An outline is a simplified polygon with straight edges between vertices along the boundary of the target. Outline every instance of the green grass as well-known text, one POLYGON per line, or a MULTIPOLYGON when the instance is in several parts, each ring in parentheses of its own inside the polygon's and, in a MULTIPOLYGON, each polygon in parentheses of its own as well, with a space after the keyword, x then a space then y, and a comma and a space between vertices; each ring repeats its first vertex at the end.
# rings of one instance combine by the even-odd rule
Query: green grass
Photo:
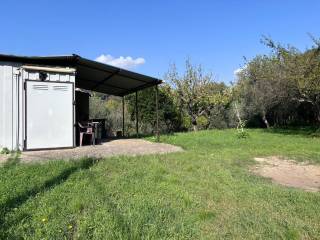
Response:
POLYGON ((249 130, 250 137, 246 139, 238 139, 234 130, 215 130, 192 133, 184 133, 161 137, 162 141, 182 146, 186 151, 167 155, 135 157, 116 157, 102 160, 86 159, 79 161, 54 161, 42 164, 22 164, 14 161, 0 168, 0 239, 188 239, 318 239, 320 235, 320 193, 311 193, 272 184, 270 180, 251 175, 248 169, 254 163, 253 158, 259 156, 281 155, 301 161, 307 160, 320 165, 320 139, 310 137, 302 131, 275 131, 249 130))

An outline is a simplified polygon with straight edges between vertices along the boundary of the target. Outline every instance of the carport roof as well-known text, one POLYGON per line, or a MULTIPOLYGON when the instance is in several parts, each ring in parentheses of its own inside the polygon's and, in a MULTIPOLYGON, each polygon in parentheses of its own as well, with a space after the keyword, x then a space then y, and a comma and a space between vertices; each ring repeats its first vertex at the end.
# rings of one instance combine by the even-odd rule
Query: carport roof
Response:
POLYGON ((76 87, 80 88, 118 96, 122 96, 153 86, 160 84, 162 80, 137 73, 87 59, 75 54, 62 56, 20 56, 0 54, 0 61, 16 62, 35 65, 49 66, 72 67, 76 69, 76 87))

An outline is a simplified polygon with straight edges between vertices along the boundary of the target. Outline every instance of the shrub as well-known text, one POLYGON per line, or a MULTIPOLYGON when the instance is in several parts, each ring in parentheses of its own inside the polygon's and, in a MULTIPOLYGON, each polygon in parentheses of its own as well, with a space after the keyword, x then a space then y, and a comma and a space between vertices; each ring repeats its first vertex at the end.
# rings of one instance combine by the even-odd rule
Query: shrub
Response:
POLYGON ((10 150, 9 149, 5 147, 6 148, 2 148, 0 152, 2 154, 10 154, 10 150))
POLYGON ((245 139, 249 137, 249 133, 246 131, 237 131, 237 134, 236 134, 239 139, 245 139))
POLYGON ((204 116, 199 116, 197 119, 197 124, 200 130, 204 129, 208 129, 207 128, 209 124, 209 120, 204 116))
POLYGON ((320 137, 320 129, 319 127, 316 131, 310 134, 311 137, 318 138, 320 137))
POLYGON ((187 129, 187 130, 191 129, 192 125, 191 120, 189 116, 184 115, 182 118, 182 128, 187 129))

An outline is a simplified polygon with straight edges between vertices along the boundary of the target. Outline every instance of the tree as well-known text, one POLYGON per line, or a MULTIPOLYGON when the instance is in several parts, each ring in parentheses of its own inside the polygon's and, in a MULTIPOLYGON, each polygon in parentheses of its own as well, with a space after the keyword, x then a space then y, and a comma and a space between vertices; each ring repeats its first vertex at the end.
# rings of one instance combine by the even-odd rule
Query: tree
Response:
POLYGON ((256 114, 260 115, 266 127, 269 128, 270 126, 269 122, 267 118, 267 114, 270 110, 281 102, 285 95, 283 90, 282 83, 281 75, 278 63, 277 58, 266 56, 258 56, 246 64, 244 68, 238 74, 238 84, 241 89, 242 87, 242 95, 240 96, 245 103, 244 106, 246 105, 248 114, 251 117, 256 114))
POLYGON ((222 91, 215 92, 219 85, 213 81, 212 73, 207 73, 202 69, 201 65, 196 66, 191 64, 190 60, 188 58, 185 65, 185 72, 181 77, 178 72, 175 65, 172 65, 167 74, 166 73, 166 78, 169 82, 173 88, 176 94, 177 100, 179 105, 190 118, 192 126, 194 131, 198 131, 198 118, 204 116, 208 117, 212 108, 213 108, 216 103, 223 101, 224 95, 222 91))
POLYGON ((272 124, 278 123, 285 124, 290 124, 296 122, 310 122, 308 119, 312 118, 320 124, 320 42, 314 39, 315 45, 305 51, 301 51, 291 46, 284 46, 276 43, 272 40, 268 38, 264 38, 263 43, 272 49, 270 55, 259 55, 251 60, 246 62, 245 66, 238 74, 238 81, 236 87, 239 91, 238 100, 242 102, 241 106, 244 106, 243 110, 246 114, 248 119, 253 119, 258 115, 267 128, 270 126, 270 119, 272 124))
MULTIPOLYGON (((181 130, 182 122, 181 115, 177 106, 174 100, 174 94, 170 86, 166 84, 162 84, 159 88, 158 97, 159 107, 158 111, 159 115, 159 126, 161 132, 172 132, 181 130)), ((139 115, 138 113, 140 131, 146 133, 153 133, 155 129, 156 123, 156 116, 155 93, 155 88, 148 88, 138 92, 138 107, 139 115)), ((128 110, 131 120, 134 121, 135 119, 135 94, 132 94, 126 97, 126 102, 128 106, 128 110)))
POLYGON ((89 98, 89 102, 90 118, 104 118, 107 116, 108 112, 108 111, 105 104, 107 100, 103 100, 103 94, 95 92, 91 92, 91 97, 89 98))
POLYGON ((296 104, 307 103, 311 105, 316 117, 318 124, 320 124, 320 41, 312 37, 314 44, 311 48, 306 50, 302 52, 295 48, 290 46, 286 47, 279 44, 274 43, 271 39, 265 38, 265 42, 274 52, 278 57, 286 79, 290 84, 292 86, 294 86, 294 91, 295 95, 291 96, 292 100, 296 102, 296 104))

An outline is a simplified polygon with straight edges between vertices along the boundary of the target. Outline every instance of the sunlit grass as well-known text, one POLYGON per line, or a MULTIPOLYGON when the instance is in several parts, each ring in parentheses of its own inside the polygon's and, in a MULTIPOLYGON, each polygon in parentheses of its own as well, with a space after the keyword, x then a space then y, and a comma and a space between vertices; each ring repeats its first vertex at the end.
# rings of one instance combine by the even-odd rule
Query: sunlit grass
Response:
POLYGON ((247 239, 302 239, 317 239, 320 235, 320 193, 311 193, 274 185, 270 181, 250 174, 248 167, 254 163, 253 158, 259 156, 281 155, 301 161, 306 160, 320 164, 320 139, 311 137, 303 132, 282 132, 259 130, 250 130, 248 139, 238 139, 234 130, 214 130, 194 133, 181 133, 162 137, 161 141, 182 146, 186 151, 167 155, 135 157, 119 157, 100 160, 86 159, 79 161, 55 161, 43 164, 23 164, 15 162, 0 168, 0 239, 141 239, 210 239, 214 238, 247 239))

